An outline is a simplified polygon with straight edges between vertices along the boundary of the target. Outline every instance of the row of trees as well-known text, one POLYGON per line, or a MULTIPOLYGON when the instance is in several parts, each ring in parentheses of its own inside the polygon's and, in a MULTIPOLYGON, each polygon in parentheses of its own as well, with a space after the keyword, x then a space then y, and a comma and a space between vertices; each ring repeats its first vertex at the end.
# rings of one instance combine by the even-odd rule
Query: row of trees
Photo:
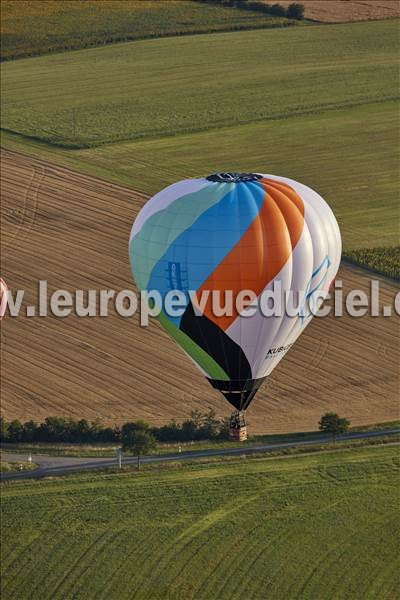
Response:
POLYGON ((216 4, 228 7, 256 11, 274 16, 285 17, 292 19, 302 20, 304 17, 305 8, 303 4, 294 2, 290 4, 286 7, 278 3, 269 4, 255 0, 199 0, 197 1, 212 4, 216 4))
MULTIPOLYGON (((124 426, 121 431, 121 443, 123 450, 131 452, 138 457, 138 468, 140 468, 140 457, 149 453, 156 447, 157 440, 152 430, 148 424, 142 421, 134 423, 129 423, 124 426)), ((319 422, 319 430, 331 436, 335 439, 339 435, 346 433, 350 425, 350 421, 332 412, 328 412, 323 415, 319 422)), ((207 435, 207 439, 220 435, 218 428, 221 422, 216 421, 213 411, 211 411, 205 415, 198 414, 198 423, 192 431, 192 435, 195 435, 197 431, 202 431, 207 435)), ((193 424, 195 425, 196 417, 193 424)))
POLYGON ((143 421, 125 423, 122 427, 107 427, 98 422, 89 422, 85 419, 76 420, 59 417, 47 417, 43 423, 37 423, 32 420, 22 423, 18 419, 8 422, 1 416, 0 423, 0 442, 17 443, 45 442, 52 443, 110 443, 123 444, 125 438, 130 435, 132 431, 139 430, 145 431, 153 436, 156 442, 180 442, 210 439, 224 439, 228 437, 229 421, 216 419, 215 411, 211 409, 205 413, 197 411, 192 412, 190 418, 181 423, 173 421, 161 427, 152 427, 143 421))
MULTIPOLYGON (((215 411, 211 409, 207 412, 193 411, 190 418, 181 423, 173 421, 166 425, 159 427, 152 427, 144 421, 128 422, 121 426, 107 427, 97 422, 89 422, 85 419, 76 420, 59 417, 47 417, 44 422, 39 424, 32 421, 21 423, 18 419, 8 422, 1 416, 0 421, 0 442, 7 443, 31 443, 36 442, 59 443, 113 443, 127 446, 131 441, 137 432, 145 432, 153 437, 155 442, 181 442, 203 440, 227 439, 229 430, 229 419, 221 420, 216 418, 215 411)), ((349 428, 351 422, 332 412, 328 412, 322 416, 319 425, 320 431, 335 436, 345 433, 349 428)))

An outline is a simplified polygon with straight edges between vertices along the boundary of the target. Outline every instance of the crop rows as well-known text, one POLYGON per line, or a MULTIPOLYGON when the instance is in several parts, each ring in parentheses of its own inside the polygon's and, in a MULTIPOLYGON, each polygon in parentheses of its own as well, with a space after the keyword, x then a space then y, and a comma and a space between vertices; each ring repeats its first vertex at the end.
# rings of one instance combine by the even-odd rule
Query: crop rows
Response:
POLYGON ((139 39, 234 30, 290 26, 299 22, 280 17, 273 17, 253 11, 240 11, 235 9, 210 5, 205 6, 186 0, 65 0, 61 3, 56 0, 37 0, 29 3, 18 0, 8 0, 2 3, 2 19, 1 32, 2 38, 1 59, 6 60, 54 52, 59 52, 139 39))
POLYGON ((355 263, 379 273, 385 274, 394 279, 400 279, 400 246, 395 246, 393 247, 385 247, 357 249, 345 254, 347 259, 355 263))
POLYGON ((80 476, 50 481, 8 485, 3 490, 2 513, 3 533, 3 597, 9 600, 23 600, 39 592, 42 600, 63 598, 88 599, 117 598, 121 600, 135 598, 230 598, 244 595, 248 598, 272 597, 277 599, 323 597, 329 600, 351 593, 351 598, 393 597, 396 581, 395 531, 398 526, 396 515, 396 451, 389 448, 365 449, 295 459, 235 461, 231 463, 187 467, 132 475, 80 476))
POLYGON ((3 90, 2 97, 3 114, 2 128, 62 147, 77 148, 158 136, 173 135, 248 123, 265 121, 397 98, 398 94, 397 54, 395 48, 398 24, 392 21, 347 25, 308 27, 296 27, 288 31, 278 30, 266 32, 262 30, 144 41, 23 60, 2 63, 3 90))

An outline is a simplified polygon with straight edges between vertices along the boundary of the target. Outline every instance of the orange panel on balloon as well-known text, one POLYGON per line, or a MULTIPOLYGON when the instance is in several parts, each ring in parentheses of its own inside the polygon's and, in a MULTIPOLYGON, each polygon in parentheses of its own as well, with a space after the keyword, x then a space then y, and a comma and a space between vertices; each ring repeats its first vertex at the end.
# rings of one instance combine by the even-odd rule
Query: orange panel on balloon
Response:
MULTIPOLYGON (((265 199, 257 216, 239 241, 210 275, 197 292, 199 298, 202 291, 213 290, 225 291, 232 290, 234 303, 237 295, 244 290, 251 290, 258 296, 262 291, 275 277, 286 263, 293 249, 300 238, 304 225, 304 207, 302 199, 290 186, 266 179, 259 181, 266 193, 265 199)), ((214 316, 212 309, 211 294, 202 313, 225 331, 237 317, 238 313, 234 310, 232 316, 214 316)))

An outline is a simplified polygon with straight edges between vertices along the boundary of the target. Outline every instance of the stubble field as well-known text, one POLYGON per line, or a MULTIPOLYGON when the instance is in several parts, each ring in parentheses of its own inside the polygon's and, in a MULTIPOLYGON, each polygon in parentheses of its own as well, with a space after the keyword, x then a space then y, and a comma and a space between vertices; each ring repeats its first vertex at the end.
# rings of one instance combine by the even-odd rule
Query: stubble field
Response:
MULTIPOLYGON (((2 407, 6 417, 39 420, 50 414, 63 415, 120 423, 132 419, 143 418, 156 425, 172 419, 182 420, 194 409, 215 408, 219 415, 228 415, 229 407, 196 371, 190 362, 154 322, 147 328, 139 327, 137 317, 123 318, 111 312, 108 318, 53 318, 6 318, 2 324, 3 359, 2 370, 2 407)), ((127 242, 131 223, 147 197, 132 190, 13 152, 3 152, 2 223, 3 257, 2 268, 12 289, 26 289, 24 305, 37 302, 37 281, 47 279, 50 293, 56 289, 132 289, 127 256, 127 242)), ((263 387, 249 412, 251 433, 281 432, 315 429, 320 415, 327 410, 334 410, 360 424, 395 420, 398 412, 398 318, 367 317, 358 319, 345 316, 341 318, 315 319, 263 387)), ((369 274, 355 267, 343 266, 339 275, 344 281, 344 290, 368 288, 369 274)), ((381 279, 381 303, 392 304, 397 287, 388 280, 381 279)))
MULTIPOLYGON (((400 16, 400 8, 397 0, 365 0, 361 1, 347 0, 302 0, 301 4, 305 6, 305 18, 328 23, 335 23, 368 20, 395 18, 400 16)), ((281 4, 285 6, 290 4, 291 0, 282 0, 281 4)))

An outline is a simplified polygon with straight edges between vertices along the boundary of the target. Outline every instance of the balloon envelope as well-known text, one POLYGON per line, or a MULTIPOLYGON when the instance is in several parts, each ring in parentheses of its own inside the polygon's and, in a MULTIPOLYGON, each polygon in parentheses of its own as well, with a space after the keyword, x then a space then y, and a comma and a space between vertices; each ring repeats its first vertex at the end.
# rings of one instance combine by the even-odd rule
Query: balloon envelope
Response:
POLYGON ((214 387, 222 392, 229 402, 240 411, 246 409, 263 381, 270 374, 310 321, 312 313, 290 316, 284 311, 289 297, 284 292, 304 290, 308 299, 318 288, 322 297, 326 295, 339 267, 341 252, 340 232, 334 214, 321 196, 305 185, 283 177, 258 174, 219 173, 205 178, 183 180, 164 189, 148 201, 136 218, 131 233, 129 251, 133 276, 140 290, 157 290, 163 300, 170 290, 178 290, 184 294, 183 315, 171 316, 163 309, 157 319, 193 361, 214 387), (265 317, 260 306, 238 312, 234 309, 230 315, 213 314, 212 291, 221 291, 222 305, 225 292, 232 293, 234 308, 237 295, 244 290, 251 290, 257 298, 275 287, 284 304, 280 314, 265 317), (200 306, 201 293, 210 291, 208 299, 200 306), (189 290, 197 292, 197 298, 190 294, 189 290))

